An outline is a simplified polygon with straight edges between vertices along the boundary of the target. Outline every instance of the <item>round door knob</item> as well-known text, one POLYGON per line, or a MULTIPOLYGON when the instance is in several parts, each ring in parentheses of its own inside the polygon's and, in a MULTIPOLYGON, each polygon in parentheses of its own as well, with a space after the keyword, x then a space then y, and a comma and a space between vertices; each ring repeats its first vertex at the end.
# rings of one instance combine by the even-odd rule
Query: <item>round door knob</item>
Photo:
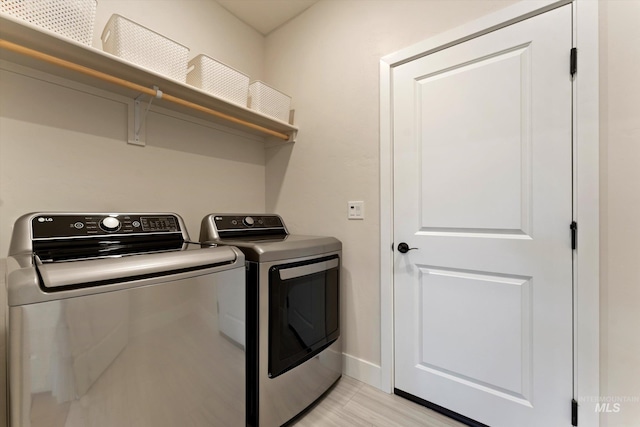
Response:
POLYGON ((254 224, 254 219, 252 217, 248 216, 243 219, 243 223, 247 226, 253 226, 254 224))
POLYGON ((100 223, 100 226, 104 231, 111 232, 117 231, 120 227, 120 222, 117 218, 113 217, 107 217, 103 219, 102 219, 100 223))
POLYGON ((404 253, 406 253, 411 250, 415 250, 419 248, 410 248, 408 244, 404 242, 400 242, 402 243, 399 243, 397 248, 399 252, 404 253))

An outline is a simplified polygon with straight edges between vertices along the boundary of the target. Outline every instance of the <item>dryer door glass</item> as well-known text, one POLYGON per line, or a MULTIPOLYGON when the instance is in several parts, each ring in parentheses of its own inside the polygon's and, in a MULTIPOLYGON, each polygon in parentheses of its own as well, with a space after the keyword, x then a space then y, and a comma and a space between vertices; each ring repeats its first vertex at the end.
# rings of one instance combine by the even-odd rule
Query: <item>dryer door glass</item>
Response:
POLYGON ((337 255, 305 261, 278 265, 271 268, 269 274, 269 376, 273 378, 299 365, 319 353, 339 337, 339 259, 337 255))

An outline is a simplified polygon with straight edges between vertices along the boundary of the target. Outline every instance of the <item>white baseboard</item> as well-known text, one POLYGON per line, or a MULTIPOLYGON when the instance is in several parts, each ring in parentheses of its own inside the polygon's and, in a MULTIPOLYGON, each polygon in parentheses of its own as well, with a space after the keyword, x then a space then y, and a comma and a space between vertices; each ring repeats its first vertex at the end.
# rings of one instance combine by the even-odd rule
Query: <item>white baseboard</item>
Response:
POLYGON ((381 384, 381 367, 365 360, 343 353, 343 374, 370 385, 379 389, 382 389, 381 384))

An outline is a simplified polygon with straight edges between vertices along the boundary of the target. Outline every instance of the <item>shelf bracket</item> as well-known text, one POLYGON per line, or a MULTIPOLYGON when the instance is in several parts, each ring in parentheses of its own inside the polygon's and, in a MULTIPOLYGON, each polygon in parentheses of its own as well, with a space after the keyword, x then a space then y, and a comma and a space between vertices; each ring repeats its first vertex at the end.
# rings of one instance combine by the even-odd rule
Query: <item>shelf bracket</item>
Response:
POLYGON ((152 103, 154 99, 162 99, 163 92, 156 86, 152 87, 156 92, 155 98, 145 94, 142 94, 135 98, 133 102, 133 128, 128 139, 128 143, 133 145, 144 146, 146 145, 146 130, 145 121, 152 103), (149 101, 145 105, 144 100, 148 97, 149 101))
POLYGON ((265 140, 265 148, 270 148, 296 142, 297 134, 298 130, 294 130, 288 133, 289 139, 285 141, 279 138, 268 136, 265 140))
MULTIPOLYGON (((265 148, 269 148, 286 144, 291 143, 295 143, 297 138, 298 130, 294 128, 294 130, 287 132, 288 139, 284 140, 280 138, 271 136, 267 136, 265 143, 265 148)), ((295 110, 291 109, 289 112, 289 123, 293 125, 295 116, 295 110)))

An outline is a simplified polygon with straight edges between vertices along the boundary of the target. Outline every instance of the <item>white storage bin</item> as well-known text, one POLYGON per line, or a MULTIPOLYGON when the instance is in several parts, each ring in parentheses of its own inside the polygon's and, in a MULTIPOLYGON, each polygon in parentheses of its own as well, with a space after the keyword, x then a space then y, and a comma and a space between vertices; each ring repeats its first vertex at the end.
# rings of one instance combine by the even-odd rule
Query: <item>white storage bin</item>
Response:
POLYGON ((260 81, 255 81, 249 85, 249 108, 253 109, 287 123, 289 122, 289 117, 291 98, 287 95, 271 87, 260 81))
POLYGON ((216 60, 205 55, 201 54, 193 58, 188 64, 187 83, 216 96, 237 104, 246 107, 249 87, 249 76, 242 73, 216 60))
POLYGON ((91 46, 96 12, 96 0, 0 0, 0 12, 4 13, 83 44, 91 46))
POLYGON ((104 50, 125 60, 181 82, 185 83, 189 48, 167 38, 120 15, 114 14, 108 21, 102 34, 102 44, 104 50))

